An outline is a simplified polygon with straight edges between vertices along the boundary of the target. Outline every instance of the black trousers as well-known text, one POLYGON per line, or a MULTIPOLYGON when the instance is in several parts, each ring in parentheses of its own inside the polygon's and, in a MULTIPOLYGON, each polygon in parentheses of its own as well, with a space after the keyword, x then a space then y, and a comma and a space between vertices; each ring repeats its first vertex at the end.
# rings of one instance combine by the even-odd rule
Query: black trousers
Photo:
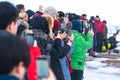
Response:
POLYGON ((74 70, 73 68, 72 76, 71 74, 72 80, 83 80, 83 70, 74 70))
POLYGON ((99 33, 96 34, 97 42, 97 48, 96 52, 102 52, 102 46, 103 34, 99 33))

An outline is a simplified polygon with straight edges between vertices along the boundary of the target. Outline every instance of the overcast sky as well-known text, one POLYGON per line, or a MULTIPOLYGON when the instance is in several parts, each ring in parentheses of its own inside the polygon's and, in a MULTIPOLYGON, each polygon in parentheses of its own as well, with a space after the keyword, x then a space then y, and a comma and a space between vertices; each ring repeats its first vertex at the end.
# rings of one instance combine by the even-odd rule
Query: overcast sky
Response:
MULTIPOLYGON (((109 26, 110 25, 120 25, 120 9, 119 11, 120 5, 119 0, 6 0, 12 2, 13 4, 17 4, 21 3, 25 5, 26 10, 29 9, 33 9, 31 10, 37 11, 39 6, 39 5, 43 5, 43 9, 47 7, 47 6, 51 6, 55 7, 58 11, 61 10, 65 12, 74 12, 80 15, 84 13, 86 13, 88 16, 88 20, 90 16, 94 16, 99 15, 101 18, 101 20, 105 20, 103 19, 107 20, 109 26)), ((0 1, 4 1, 2 0, 0 0, 0 1)))

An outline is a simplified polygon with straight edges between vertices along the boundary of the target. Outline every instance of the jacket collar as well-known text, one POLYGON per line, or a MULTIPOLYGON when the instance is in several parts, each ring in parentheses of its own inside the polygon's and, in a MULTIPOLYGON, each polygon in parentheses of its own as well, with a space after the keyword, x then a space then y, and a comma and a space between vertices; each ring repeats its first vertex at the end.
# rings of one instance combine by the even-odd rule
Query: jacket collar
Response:
POLYGON ((4 75, 0 75, 0 80, 21 80, 19 79, 18 78, 14 76, 4 75))

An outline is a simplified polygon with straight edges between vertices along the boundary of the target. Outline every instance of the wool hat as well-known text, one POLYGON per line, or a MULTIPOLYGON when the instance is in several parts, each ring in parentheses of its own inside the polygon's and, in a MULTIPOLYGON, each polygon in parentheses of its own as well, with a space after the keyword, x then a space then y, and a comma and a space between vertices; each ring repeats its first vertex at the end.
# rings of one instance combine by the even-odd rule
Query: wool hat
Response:
POLYGON ((47 7, 47 9, 46 7, 43 13, 43 14, 47 14, 50 15, 55 18, 58 14, 56 9, 53 7, 47 7))
POLYGON ((72 30, 75 30, 80 32, 80 28, 82 28, 82 24, 81 24, 80 20, 74 20, 70 21, 72 22, 72 30))

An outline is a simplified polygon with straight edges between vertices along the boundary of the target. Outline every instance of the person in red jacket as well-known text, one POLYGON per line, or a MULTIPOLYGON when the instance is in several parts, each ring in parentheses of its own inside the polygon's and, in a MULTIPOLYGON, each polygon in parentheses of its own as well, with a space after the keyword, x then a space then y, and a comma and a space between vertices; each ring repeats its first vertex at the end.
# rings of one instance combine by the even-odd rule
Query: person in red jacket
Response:
MULTIPOLYGON (((37 42, 35 39, 34 42, 33 46, 30 46, 31 60, 30 64, 27 70, 28 76, 28 80, 38 80, 38 75, 37 77, 38 73, 37 75, 37 69, 36 58, 38 57, 42 57, 42 54, 39 47, 38 48, 37 42)), ((50 68, 49 70, 49 77, 48 78, 44 78, 41 80, 56 80, 56 79, 52 71, 51 70, 50 68)))
POLYGON ((97 31, 96 35, 97 39, 97 52, 102 52, 102 47, 101 49, 102 43, 102 42, 104 35, 104 30, 105 26, 103 22, 101 21, 100 20, 99 16, 96 16, 95 21, 96 31, 97 29, 96 33, 97 31))
POLYGON ((98 33, 103 34, 104 34, 104 30, 105 26, 103 22, 101 21, 100 20, 99 16, 96 16, 95 21, 95 25, 98 33))
POLYGON ((37 47, 37 45, 36 41, 33 42, 35 42, 33 46, 35 47, 30 47, 31 58, 31 62, 29 67, 28 68, 28 76, 29 80, 37 80, 37 72, 36 59, 37 57, 41 57, 42 55, 42 54, 39 47, 37 47))

